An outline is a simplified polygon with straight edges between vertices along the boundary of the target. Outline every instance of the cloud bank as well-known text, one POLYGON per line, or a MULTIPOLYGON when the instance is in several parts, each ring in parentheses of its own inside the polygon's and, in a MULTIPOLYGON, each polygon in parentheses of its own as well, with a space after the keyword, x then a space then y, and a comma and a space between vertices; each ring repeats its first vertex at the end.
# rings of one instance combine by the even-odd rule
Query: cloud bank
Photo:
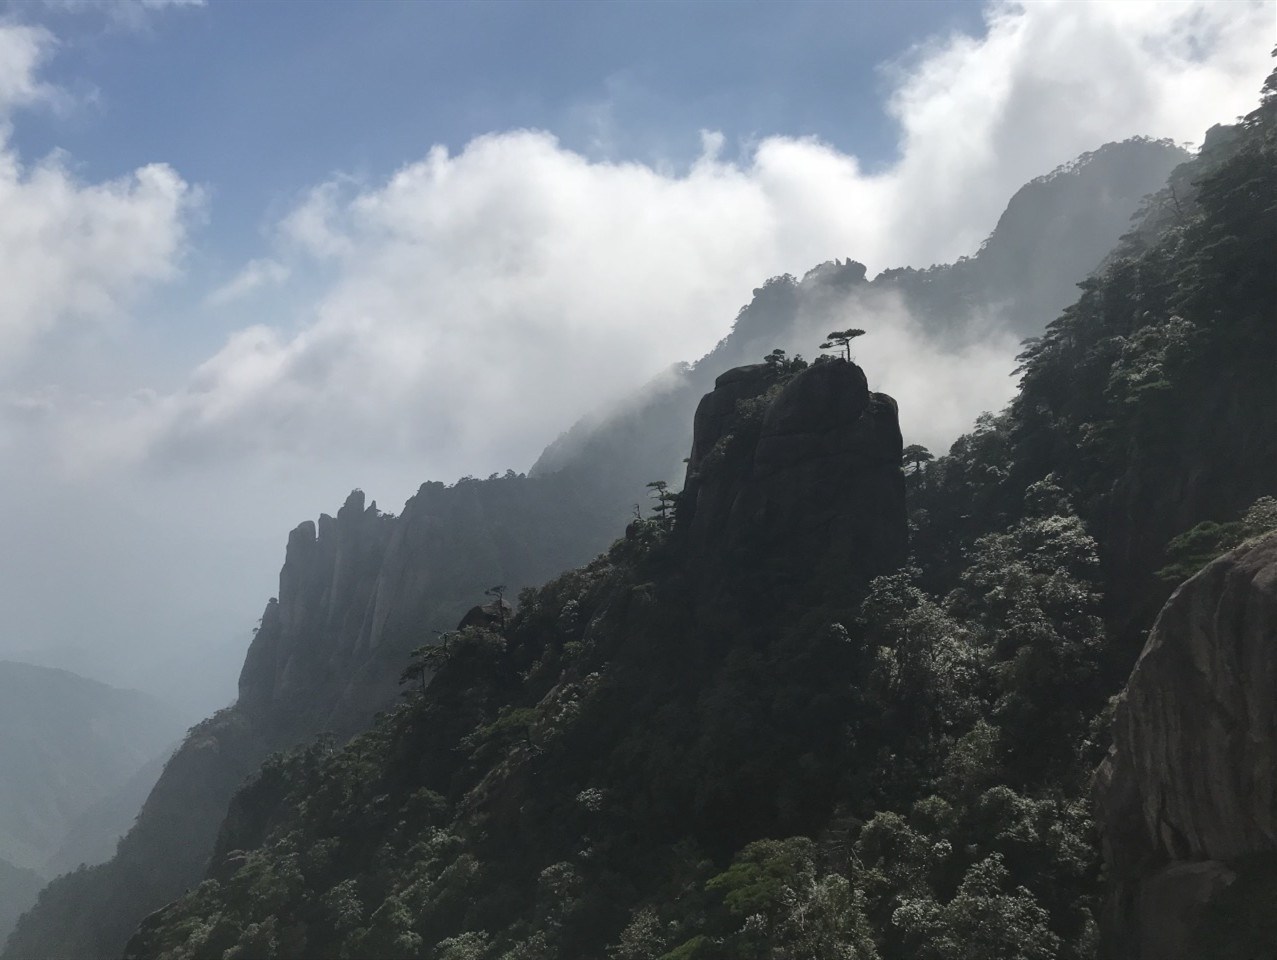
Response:
MULTIPOLYGON (((771 274, 797 272, 832 256, 855 256, 872 268, 947 261, 975 250, 1018 185, 1106 141, 1142 134, 1188 141, 1251 107, 1266 67, 1270 11, 1262 4, 1001 4, 989 7, 985 37, 942 37, 888 67, 893 85, 887 107, 900 124, 900 157, 884 171, 865 171, 856 158, 813 139, 764 138, 739 158, 725 158, 722 137, 706 133, 703 154, 684 172, 669 172, 640 164, 590 161, 541 131, 511 131, 478 138, 454 156, 439 147, 380 182, 339 177, 314 187, 277 228, 273 260, 258 259, 212 297, 215 303, 246 296, 291 272, 311 303, 297 329, 257 325, 236 333, 178 389, 84 428, 98 441, 76 449, 178 462, 279 455, 321 459, 337 448, 359 455, 409 456, 439 478, 526 465, 555 433, 582 413, 614 400, 672 361, 696 358, 716 342, 753 286, 771 274)), ((899 331, 882 339, 883 368, 905 368, 887 345, 919 346, 899 331)), ((957 415, 967 421, 979 411, 960 405, 957 415)), ((912 379, 883 385, 904 393, 912 379)))

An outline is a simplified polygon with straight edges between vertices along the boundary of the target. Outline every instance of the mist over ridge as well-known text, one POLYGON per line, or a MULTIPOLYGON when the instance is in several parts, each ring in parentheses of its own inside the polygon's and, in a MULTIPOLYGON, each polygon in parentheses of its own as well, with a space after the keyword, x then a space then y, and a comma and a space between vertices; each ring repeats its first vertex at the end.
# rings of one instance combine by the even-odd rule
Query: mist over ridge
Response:
MULTIPOLYGON (((570 146, 549 130, 477 130, 451 148, 437 148, 295 186, 262 217, 256 236, 231 250, 211 246, 230 186, 154 155, 131 166, 76 166, 77 157, 32 151, 25 131, 47 115, 90 110, 59 39, 73 21, 6 21, 0 33, 16 82, 4 88, 6 204, 41 214, 43 244, 29 244, 22 218, 6 218, 5 257, 22 297, 6 315, 0 421, 5 525, 30 549, 0 554, 0 596, 10 614, 0 650, 61 664, 210 709, 231 699, 235 670, 278 562, 278 545, 294 520, 327 511, 355 486, 394 510, 422 481, 527 469, 558 433, 588 411, 608 409, 668 364, 700 357, 725 335, 737 310, 766 278, 849 257, 879 270, 974 255, 1019 184, 1105 142, 1140 134, 1195 142, 1208 125, 1248 108, 1262 64, 1262 6, 1185 8, 1171 17, 1093 6, 987 5, 980 29, 941 27, 930 42, 889 56, 873 99, 896 128, 895 154, 866 163, 818 133, 739 141, 707 133, 691 163, 669 165, 570 146), (75 223, 92 243, 67 242, 75 223)), ((882 370, 910 350, 920 357, 901 389, 960 390, 973 413, 1006 398, 1016 333, 969 343, 956 366, 904 322, 864 342, 865 358, 882 370)), ((970 416, 956 408, 945 420, 954 434, 970 416)), ((210 11, 174 9, 154 17, 206 17, 210 11)))

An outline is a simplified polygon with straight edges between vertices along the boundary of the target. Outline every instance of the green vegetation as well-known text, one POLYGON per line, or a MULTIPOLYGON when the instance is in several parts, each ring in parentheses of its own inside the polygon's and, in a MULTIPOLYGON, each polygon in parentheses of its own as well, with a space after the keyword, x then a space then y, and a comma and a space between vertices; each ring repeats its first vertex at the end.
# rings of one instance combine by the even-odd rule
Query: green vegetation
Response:
POLYGON ((1157 577, 1177 584, 1195 573, 1212 560, 1247 540, 1277 528, 1277 498, 1266 496, 1255 501, 1239 520, 1222 523, 1207 520, 1171 540, 1166 546, 1166 556, 1171 562, 1157 572, 1157 577))
POLYGON ((865 334, 866 330, 855 328, 849 328, 844 330, 835 330, 826 335, 826 342, 820 344, 820 349, 827 350, 837 348, 842 359, 851 362, 850 344, 852 340, 865 334))
POLYGON ((1043 957, 1085 957, 1093 947, 1097 860, 1081 794, 1091 763, 1088 721, 1103 703, 1093 681, 1103 629, 1095 615, 1094 546, 1057 488, 1042 482, 1027 492, 1026 519, 977 543, 963 588, 942 601, 926 594, 908 571, 828 592, 818 604, 795 612, 785 589, 729 605, 751 613, 706 624, 697 615, 696 570, 683 571, 678 533, 658 521, 637 522, 608 554, 536 591, 525 591, 505 634, 470 626, 430 649, 433 677, 422 694, 414 676, 402 705, 340 751, 326 741, 271 761, 232 804, 207 881, 145 924, 129 951, 136 956, 469 956, 489 958, 588 956, 738 958, 1011 956, 1024 943, 1043 957))
POLYGON ((912 474, 919 476, 923 473, 923 464, 934 461, 934 455, 924 446, 917 444, 910 444, 903 449, 902 456, 902 463, 906 466, 913 466, 912 474))
POLYGON ((655 509, 661 523, 666 524, 673 520, 673 510, 677 500, 677 494, 669 489, 667 481, 652 481, 645 485, 652 491, 651 496, 656 502, 655 509))
MULTIPOLYGON (((1026 348, 1020 394, 1004 414, 988 415, 922 474, 923 450, 910 448, 914 566, 868 581, 840 556, 809 558, 821 574, 799 583, 771 573, 759 549, 724 559, 691 552, 679 523, 636 519, 606 554, 519 597, 518 609, 500 629, 471 625, 413 654, 401 704, 340 750, 328 738, 271 759, 233 800, 205 881, 146 921, 127 950, 134 957, 422 957, 453 960, 608 957, 624 960, 991 960, 1081 960, 1098 955, 1102 886, 1087 783, 1106 746, 1103 717, 1166 586, 1155 577, 1169 547, 1173 562, 1200 559, 1267 516, 1277 463, 1273 249, 1277 247, 1274 80, 1224 155, 1206 154, 1175 178, 1174 218, 1159 204, 1042 338, 1026 348)), ((1265 866, 1239 865, 1241 880, 1209 907, 1212 956, 1262 956, 1271 935, 1272 874, 1265 866)), ((750 469, 739 456, 784 388, 787 359, 773 350, 770 388, 736 405, 700 478, 750 469)))
MULTIPOLYGON (((912 488, 916 551, 931 589, 948 590, 960 574, 963 545, 1019 518, 1020 491, 1052 473, 1097 541, 1104 577, 1106 617, 1116 633, 1105 667, 1109 685, 1122 683, 1143 643, 1143 631, 1172 588, 1154 572, 1180 557, 1185 541, 1165 552, 1173 539, 1203 522, 1227 524, 1264 496, 1272 496, 1277 472, 1277 381, 1272 374, 1277 338, 1273 315, 1277 284, 1270 253, 1277 245, 1277 212, 1269 199, 1277 194, 1277 89, 1270 76, 1260 106, 1219 146, 1173 172, 1170 187, 1150 201, 1145 219, 1082 287, 1081 297, 1022 352, 1020 393, 1005 413, 979 420, 974 431, 928 468, 926 485, 912 488), (1176 192, 1173 217, 1164 215, 1171 190, 1176 192)), ((1205 546, 1178 573, 1213 554, 1216 544, 1202 545, 1199 531, 1196 546, 1205 546)))

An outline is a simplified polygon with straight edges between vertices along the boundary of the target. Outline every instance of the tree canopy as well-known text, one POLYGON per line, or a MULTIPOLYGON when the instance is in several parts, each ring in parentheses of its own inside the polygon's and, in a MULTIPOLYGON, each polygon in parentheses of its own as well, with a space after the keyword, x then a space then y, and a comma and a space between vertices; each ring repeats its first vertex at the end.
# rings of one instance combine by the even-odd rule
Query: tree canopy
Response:
POLYGON ((865 334, 865 330, 857 328, 850 328, 843 330, 835 330, 826 335, 826 342, 820 343, 820 349, 827 350, 838 348, 840 354, 845 360, 851 361, 850 344, 852 340, 865 334))

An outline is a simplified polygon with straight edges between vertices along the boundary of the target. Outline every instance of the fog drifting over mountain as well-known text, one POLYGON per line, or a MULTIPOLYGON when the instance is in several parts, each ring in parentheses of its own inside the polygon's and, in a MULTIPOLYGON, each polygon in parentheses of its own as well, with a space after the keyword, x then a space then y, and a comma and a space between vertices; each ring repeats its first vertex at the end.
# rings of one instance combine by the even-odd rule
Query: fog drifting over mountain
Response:
MULTIPOLYGON (((7 542, 0 555, 1 652, 44 651, 44 659, 112 681, 138 684, 203 708, 227 699, 249 629, 274 585, 287 528, 337 504, 354 485, 394 511, 421 481, 528 467, 542 447, 583 413, 614 402, 672 362, 697 359, 726 333, 738 309, 767 277, 847 255, 878 269, 943 262, 976 251, 1017 186, 1102 143, 1139 134, 1198 143, 1206 128, 1250 109, 1267 68, 1273 14, 1266 4, 991 4, 985 36, 945 35, 882 67, 890 91, 882 107, 899 123, 899 157, 876 170, 818 140, 768 137, 743 145, 704 131, 702 155, 685 169, 588 158, 561 145, 550 130, 496 130, 452 154, 440 146, 379 177, 338 173, 322 184, 298 184, 298 203, 272 220, 260 249, 243 251, 242 268, 210 290, 182 285, 183 265, 199 254, 202 224, 217 213, 217 192, 158 161, 107 183, 81 180, 71 156, 19 157, 9 134, 28 111, 64 109, 72 95, 42 81, 41 68, 58 43, 48 30, 0 21, 0 434, 7 542), (150 365, 142 332, 180 302, 236 316, 238 331, 191 369, 150 365)), ((1016 337, 997 328, 957 358, 926 342, 905 316, 865 337, 857 353, 877 388, 898 397, 906 438, 941 450, 977 414, 1011 396, 1016 337)))

